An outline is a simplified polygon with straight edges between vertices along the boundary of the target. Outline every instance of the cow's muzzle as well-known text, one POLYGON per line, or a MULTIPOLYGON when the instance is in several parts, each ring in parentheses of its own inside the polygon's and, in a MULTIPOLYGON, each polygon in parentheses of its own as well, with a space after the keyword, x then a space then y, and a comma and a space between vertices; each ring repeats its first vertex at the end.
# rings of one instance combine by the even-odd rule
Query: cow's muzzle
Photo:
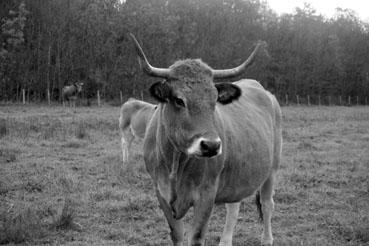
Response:
POLYGON ((198 157, 206 157, 208 158, 216 156, 221 154, 222 152, 222 143, 220 138, 213 139, 209 139, 202 137, 199 138, 195 140, 194 140, 190 147, 188 148, 187 153, 190 155, 194 155, 198 157))

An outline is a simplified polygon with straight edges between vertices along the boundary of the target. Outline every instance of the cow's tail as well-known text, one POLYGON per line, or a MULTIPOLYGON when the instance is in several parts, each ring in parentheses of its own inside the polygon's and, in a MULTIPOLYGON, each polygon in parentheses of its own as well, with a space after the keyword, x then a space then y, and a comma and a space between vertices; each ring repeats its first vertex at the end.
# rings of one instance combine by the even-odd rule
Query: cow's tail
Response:
POLYGON ((259 221, 262 222, 263 222, 263 217, 262 206, 261 202, 260 191, 257 191, 255 198, 255 202, 257 207, 259 217, 259 221))

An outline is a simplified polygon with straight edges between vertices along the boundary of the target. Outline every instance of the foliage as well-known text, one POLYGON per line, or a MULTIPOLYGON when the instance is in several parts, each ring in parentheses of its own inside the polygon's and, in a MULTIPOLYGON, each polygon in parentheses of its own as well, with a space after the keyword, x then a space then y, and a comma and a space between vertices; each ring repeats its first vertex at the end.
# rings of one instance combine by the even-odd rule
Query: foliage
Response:
POLYGON ((33 1, 9 0, 1 3, 0 74, 0 100, 21 100, 21 90, 25 88, 27 100, 45 100, 49 89, 53 100, 60 100, 61 87, 79 80, 84 82, 84 97, 91 98, 96 96, 96 91, 100 90, 102 97, 108 100, 119 98, 121 90, 125 97, 133 96, 140 97, 141 91, 145 92, 151 80, 140 71, 132 43, 127 34, 132 31, 139 39, 151 63, 159 67, 167 67, 178 59, 200 57, 213 68, 226 68, 238 65, 247 57, 256 41, 260 39, 269 43, 266 51, 260 53, 254 66, 249 69, 247 77, 260 80, 267 88, 282 98, 285 94, 317 97, 321 95, 363 97, 369 94, 369 37, 369 24, 362 22, 351 9, 337 9, 335 17, 328 19, 318 14, 308 3, 302 8, 297 8, 294 13, 279 16, 271 10, 265 1, 257 0, 159 0, 152 1, 138 0, 55 0, 33 1))

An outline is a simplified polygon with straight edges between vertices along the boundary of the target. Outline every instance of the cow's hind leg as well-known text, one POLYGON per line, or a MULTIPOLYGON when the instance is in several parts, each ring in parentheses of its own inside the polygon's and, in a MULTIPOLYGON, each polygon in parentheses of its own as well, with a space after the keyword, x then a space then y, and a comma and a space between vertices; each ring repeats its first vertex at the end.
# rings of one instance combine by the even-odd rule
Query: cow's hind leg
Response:
POLYGON ((127 163, 129 159, 129 153, 131 150, 131 146, 134 139, 134 135, 133 135, 131 130, 130 127, 126 127, 122 132, 121 145, 122 143, 122 154, 123 164, 127 163))
POLYGON ((236 203, 227 203, 226 206, 227 213, 226 218, 226 222, 221 239, 219 245, 220 246, 232 246, 232 244, 233 232, 238 219, 239 210, 240 204, 240 202, 236 203))
POLYGON ((273 243, 273 239, 271 225, 271 220, 274 209, 273 192, 274 194, 273 188, 275 176, 274 172, 265 182, 262 186, 260 192, 260 199, 262 215, 263 225, 263 230, 261 238, 261 244, 267 246, 271 246, 273 243))
POLYGON ((156 194, 160 205, 160 207, 163 211, 169 225, 171 231, 170 236, 171 234, 171 239, 173 243, 173 246, 182 246, 183 242, 184 236, 183 222, 182 219, 178 220, 174 219, 173 216, 172 210, 166 201, 160 194, 158 190, 156 190, 156 194))

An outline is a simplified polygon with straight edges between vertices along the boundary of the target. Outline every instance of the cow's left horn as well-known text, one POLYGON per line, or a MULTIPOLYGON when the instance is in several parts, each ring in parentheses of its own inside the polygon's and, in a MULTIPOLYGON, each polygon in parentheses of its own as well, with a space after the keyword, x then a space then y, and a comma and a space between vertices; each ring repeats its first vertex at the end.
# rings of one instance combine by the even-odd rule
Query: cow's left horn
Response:
POLYGON ((234 77, 239 75, 249 66, 253 63, 255 55, 260 47, 264 42, 260 41, 259 40, 254 50, 251 54, 247 59, 247 60, 237 67, 229 69, 219 70, 212 69, 213 77, 216 78, 229 78, 234 77))
POLYGON ((134 42, 138 56, 140 57, 143 62, 143 69, 148 75, 156 77, 169 78, 170 76, 170 70, 167 68, 157 68, 150 65, 143 51, 143 50, 135 37, 131 32, 130 35, 134 42))

